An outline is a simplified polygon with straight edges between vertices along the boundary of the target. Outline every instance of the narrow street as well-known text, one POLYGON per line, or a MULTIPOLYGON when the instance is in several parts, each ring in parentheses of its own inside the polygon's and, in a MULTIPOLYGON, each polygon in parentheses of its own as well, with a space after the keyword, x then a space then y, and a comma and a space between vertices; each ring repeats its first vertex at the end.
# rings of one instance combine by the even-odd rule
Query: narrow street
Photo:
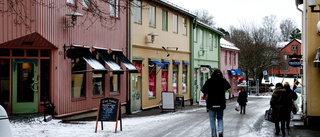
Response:
MULTIPOLYGON (((195 106, 194 109, 179 109, 175 112, 167 112, 163 114, 140 117, 123 118, 122 123, 122 131, 120 131, 120 123, 118 123, 118 128, 117 133, 114 133, 115 129, 115 122, 104 122, 102 131, 100 121, 98 124, 98 130, 96 134, 94 132, 96 121, 74 121, 70 123, 63 123, 58 119, 54 119, 49 122, 43 122, 43 117, 38 117, 24 122, 18 121, 11 121, 12 132, 15 137, 26 136, 34 137, 35 136, 43 137, 45 136, 49 137, 53 136, 58 137, 70 136, 75 137, 87 137, 91 136, 112 137, 122 137, 126 136, 135 137, 200 137, 210 137, 211 133, 208 115, 205 107, 199 107, 195 106)), ((242 115, 238 112, 234 110, 236 103, 236 98, 227 101, 227 108, 224 112, 224 137, 245 136, 273 136, 273 124, 263 119, 265 110, 268 109, 269 105, 270 96, 259 96, 261 97, 252 96, 248 98, 246 114, 242 115)))

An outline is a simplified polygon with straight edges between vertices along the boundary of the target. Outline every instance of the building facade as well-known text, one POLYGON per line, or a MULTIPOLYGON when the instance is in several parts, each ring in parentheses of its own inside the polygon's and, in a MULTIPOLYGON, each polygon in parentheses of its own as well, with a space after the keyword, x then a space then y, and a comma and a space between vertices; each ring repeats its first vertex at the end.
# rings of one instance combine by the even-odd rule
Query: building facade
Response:
MULTIPOLYGON (((279 47, 281 51, 281 54, 284 58, 286 62, 285 66, 279 67, 280 66, 275 66, 271 68, 270 68, 268 72, 270 76, 274 76, 283 77, 285 74, 287 78, 288 77, 297 77, 298 74, 299 76, 300 71, 300 67, 292 67, 288 65, 288 62, 292 59, 288 57, 293 54, 300 55, 301 55, 301 40, 295 39, 292 40, 288 42, 280 42, 283 43, 283 46, 279 47)), ((282 44, 277 44, 280 45, 282 44)))
POLYGON ((229 89, 230 93, 230 97, 237 97, 239 94, 237 84, 238 86, 238 81, 239 77, 241 78, 242 73, 239 69, 238 71, 238 54, 240 51, 240 49, 238 48, 232 43, 228 41, 223 38, 221 38, 220 43, 220 64, 223 75, 230 84, 231 88, 229 89))
MULTIPOLYGON (((128 73, 138 71, 127 59, 128 53, 128 18, 128 1, 113 0, 114 4, 111 4, 100 1, 95 2, 88 0, 83 1, 73 0, 57 0, 52 3, 48 1, 41 1, 44 3, 32 3, 32 1, 25 1, 17 2, 15 6, 21 10, 21 6, 25 6, 25 12, 28 18, 21 23, 19 19, 21 16, 13 14, 9 12, 0 12, 0 48, 1 90, 1 103, 6 109, 9 114, 30 113, 44 112, 44 105, 49 103, 55 106, 52 113, 56 117, 63 117, 97 110, 100 99, 107 97, 118 98, 121 102, 122 108, 124 109, 128 101, 128 73), (106 14, 97 14, 97 7, 105 7, 101 10, 106 14)), ((3 5, 1 11, 5 11, 10 9, 9 3, 5 1, 3 5)))
POLYGON ((190 46, 192 45, 190 38, 192 37, 193 23, 195 19, 195 15, 188 11, 169 2, 160 0, 133 0, 131 17, 132 33, 131 37, 132 47, 132 59, 133 63, 138 69, 140 73, 133 74, 131 78, 131 87, 132 89, 130 94, 131 102, 131 111, 133 112, 154 107, 158 107, 160 105, 162 92, 170 91, 175 93, 176 96, 184 96, 185 103, 191 101, 190 80, 191 71, 190 64, 190 46))
POLYGON ((193 55, 194 61, 193 66, 194 70, 193 72, 194 78, 194 82, 191 82, 191 84, 195 84, 194 87, 194 91, 193 91, 197 102, 201 101, 201 89, 204 84, 209 77, 210 79, 211 73, 214 69, 215 68, 220 68, 220 49, 219 42, 220 44, 220 39, 224 34, 216 29, 209 26, 204 23, 197 21, 197 25, 194 29, 194 33, 193 42, 194 42, 193 55))

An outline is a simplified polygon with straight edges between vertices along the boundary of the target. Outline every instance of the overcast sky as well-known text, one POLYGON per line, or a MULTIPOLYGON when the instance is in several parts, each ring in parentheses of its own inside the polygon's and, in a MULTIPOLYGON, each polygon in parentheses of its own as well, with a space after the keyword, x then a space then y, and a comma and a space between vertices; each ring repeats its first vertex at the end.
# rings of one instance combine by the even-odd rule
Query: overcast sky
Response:
MULTIPOLYGON (((221 27, 228 30, 231 25, 238 27, 245 22, 261 25, 262 19, 263 17, 271 15, 277 15, 278 25, 283 20, 290 18, 295 22, 297 27, 301 30, 301 20, 302 12, 298 11, 295 4, 295 0, 167 0, 183 8, 193 11, 197 9, 204 9, 209 10, 210 14, 214 16, 214 22, 216 23, 216 27, 221 27)), ((302 6, 298 7, 302 10, 302 6)))

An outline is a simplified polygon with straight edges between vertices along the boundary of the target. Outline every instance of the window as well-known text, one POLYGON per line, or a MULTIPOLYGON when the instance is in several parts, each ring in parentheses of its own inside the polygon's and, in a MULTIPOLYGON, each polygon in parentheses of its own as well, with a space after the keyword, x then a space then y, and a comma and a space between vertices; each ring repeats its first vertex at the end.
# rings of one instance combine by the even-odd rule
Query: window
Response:
POLYGON ((97 95, 103 95, 103 87, 104 79, 103 74, 97 74, 93 73, 92 83, 93 87, 92 89, 92 93, 94 96, 97 95))
POLYGON ((139 23, 141 23, 141 1, 137 0, 134 0, 134 22, 139 23))
MULTIPOLYGON (((85 97, 86 73, 72 73, 72 80, 71 82, 72 88, 71 90, 72 98, 76 98, 85 97)), ((81 58, 75 58, 73 59, 72 60, 72 71, 86 70, 86 67, 87 63, 81 58)))
POLYGON ((183 35, 187 35, 187 22, 186 18, 184 18, 182 19, 183 31, 183 35))
POLYGON ((113 16, 117 18, 119 17, 119 0, 110 0, 110 16, 113 16))
POLYGON ((155 98, 156 96, 156 64, 151 61, 149 63, 149 85, 148 94, 149 98, 155 98))
POLYGON ((173 80, 173 91, 176 95, 178 92, 178 80, 179 66, 177 65, 173 65, 173 78, 172 76, 173 80))
POLYGON ((297 45, 293 45, 292 48, 292 50, 298 50, 298 46, 297 45))
POLYGON ((162 10, 162 30, 168 31, 168 11, 164 10, 162 10))
POLYGON ((75 0, 67 0, 67 3, 69 3, 73 5, 75 5, 75 0))
POLYGON ((212 34, 210 32, 209 37, 209 47, 212 52, 213 49, 213 43, 212 38, 212 34))
POLYGON ((88 9, 90 6, 91 5, 90 0, 82 0, 82 3, 83 7, 88 9))
POLYGON ((203 47, 203 32, 200 28, 199 33, 199 45, 202 50, 203 47))
MULTIPOLYGON (((120 74, 112 72, 109 73, 110 77, 110 93, 119 93, 120 79, 120 74)), ((119 63, 120 65, 120 61, 118 57, 117 58, 115 54, 113 55, 112 56, 112 57, 118 65, 119 63)))
POLYGON ((234 65, 236 65, 236 52, 234 55, 234 65))
POLYGON ((287 60, 289 59, 289 55, 284 55, 284 59, 287 60))
POLYGON ((230 51, 229 62, 230 67, 231 65, 231 55, 232 55, 230 51))
POLYGON ((173 15, 173 31, 174 33, 178 33, 178 15, 174 14, 173 15))
POLYGON ((187 91, 187 83, 188 69, 188 65, 182 65, 183 70, 182 73, 182 93, 186 93, 187 91))
POLYGON ((168 81, 168 66, 166 63, 165 65, 162 69, 162 79, 161 80, 162 92, 168 91, 168 85, 167 87, 168 81))
POLYGON ((149 26, 152 27, 156 27, 155 20, 155 15, 156 17, 155 12, 155 6, 149 5, 149 26))
POLYGON ((0 101, 2 106, 2 103, 9 103, 10 99, 9 94, 10 96, 10 74, 11 76, 10 71, 10 60, 8 59, 0 59, 0 72, 1 70, 0 77, 0 84, 1 82, 0 91, 0 101))
POLYGON ((213 38, 213 44, 216 49, 218 44, 216 36, 213 36, 212 40, 213 38))
POLYGON ((225 65, 227 65, 227 51, 225 51, 225 65))
POLYGON ((194 42, 197 42, 197 30, 198 29, 194 28, 194 42))

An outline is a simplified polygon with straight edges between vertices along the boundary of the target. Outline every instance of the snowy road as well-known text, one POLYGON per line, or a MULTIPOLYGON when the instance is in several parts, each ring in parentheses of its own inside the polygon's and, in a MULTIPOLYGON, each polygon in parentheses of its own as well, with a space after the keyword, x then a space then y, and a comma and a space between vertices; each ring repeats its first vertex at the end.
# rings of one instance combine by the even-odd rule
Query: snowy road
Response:
MULTIPOLYGON (((120 132, 119 123, 117 133, 114 133, 115 127, 115 122, 104 122, 103 124, 104 130, 101 130, 100 122, 99 124, 97 133, 94 133, 96 121, 77 121, 73 123, 63 123, 59 120, 55 119, 49 122, 44 122, 42 117, 32 119, 28 122, 19 122, 11 121, 11 126, 14 137, 201 137, 207 137, 211 136, 208 114, 206 111, 205 107, 200 107, 195 109, 179 111, 153 116, 129 118, 123 118, 122 122, 123 124, 123 130, 120 132)), ((246 115, 242 115, 234 110, 236 103, 235 101, 229 102, 228 101, 227 108, 224 112, 224 137, 240 137, 242 136, 251 137, 261 136, 260 137, 273 135, 273 124, 262 119, 263 118, 265 110, 269 108, 269 104, 270 96, 268 97, 249 97, 248 100, 249 100, 247 108, 246 115)))

